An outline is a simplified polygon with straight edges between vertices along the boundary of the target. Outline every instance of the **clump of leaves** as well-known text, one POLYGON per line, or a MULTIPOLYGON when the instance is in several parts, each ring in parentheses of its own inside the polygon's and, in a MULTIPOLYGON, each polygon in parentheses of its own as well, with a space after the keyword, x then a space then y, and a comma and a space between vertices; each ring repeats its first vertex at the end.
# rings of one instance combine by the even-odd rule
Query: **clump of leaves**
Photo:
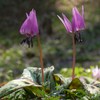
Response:
POLYGON ((63 77, 61 74, 55 74, 53 73, 54 69, 54 67, 52 66, 48 68, 45 68, 44 73, 44 83, 42 83, 42 79, 41 68, 31 67, 29 67, 25 69, 24 70, 21 77, 18 79, 13 80, 9 82, 5 85, 0 88, 0 98, 4 100, 29 100, 27 99, 32 100, 64 100, 68 99, 69 100, 100 100, 98 99, 100 96, 100 82, 95 81, 92 79, 86 78, 80 77, 82 78, 76 78, 72 80, 72 79, 68 77, 68 78, 63 77))

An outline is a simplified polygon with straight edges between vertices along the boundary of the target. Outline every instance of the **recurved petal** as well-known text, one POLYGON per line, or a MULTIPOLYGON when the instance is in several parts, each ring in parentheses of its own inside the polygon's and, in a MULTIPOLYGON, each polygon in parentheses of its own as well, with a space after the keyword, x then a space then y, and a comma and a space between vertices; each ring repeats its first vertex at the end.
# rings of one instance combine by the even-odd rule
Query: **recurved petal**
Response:
POLYGON ((71 23, 68 19, 64 14, 62 14, 66 28, 66 29, 68 32, 72 32, 72 27, 71 23))
POLYGON ((73 18, 72 22, 72 26, 74 33, 76 31, 83 30, 85 28, 85 24, 83 16, 81 16, 81 15, 75 6, 72 11, 73 15, 73 16, 72 20, 73 18))
POLYGON ((82 4, 82 16, 84 19, 84 6, 82 4))
POLYGON ((36 11, 33 9, 32 9, 29 15, 29 17, 31 21, 32 26, 32 30, 35 35, 39 33, 38 24, 36 15, 36 11))
POLYGON ((66 28, 65 22, 64 21, 58 14, 57 16, 63 24, 65 27, 66 28))
POLYGON ((27 19, 29 16, 27 12, 26 15, 27 19))

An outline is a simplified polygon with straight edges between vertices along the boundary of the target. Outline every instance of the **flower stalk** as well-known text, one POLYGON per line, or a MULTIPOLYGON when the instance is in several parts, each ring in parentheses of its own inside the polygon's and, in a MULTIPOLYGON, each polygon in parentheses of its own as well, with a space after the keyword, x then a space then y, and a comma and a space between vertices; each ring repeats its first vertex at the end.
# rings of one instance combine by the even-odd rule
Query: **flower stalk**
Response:
POLYGON ((43 57, 41 45, 40 39, 40 35, 38 33, 37 38, 38 42, 38 46, 40 54, 40 62, 42 75, 42 82, 44 82, 44 68, 43 61, 43 57))
POLYGON ((75 77, 75 68, 76 56, 76 48, 75 37, 74 39, 75 35, 76 34, 72 33, 72 41, 73 51, 73 55, 72 68, 72 81, 75 77))

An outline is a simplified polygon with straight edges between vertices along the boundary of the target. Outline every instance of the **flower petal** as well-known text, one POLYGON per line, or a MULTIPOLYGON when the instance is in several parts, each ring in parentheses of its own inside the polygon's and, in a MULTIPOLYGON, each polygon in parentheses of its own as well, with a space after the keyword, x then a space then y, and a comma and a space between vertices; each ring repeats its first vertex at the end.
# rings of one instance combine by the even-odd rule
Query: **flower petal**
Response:
POLYGON ((39 33, 38 24, 36 14, 36 12, 33 8, 29 15, 31 21, 33 33, 36 35, 39 33))
POLYGON ((28 14, 27 12, 26 15, 27 19, 29 15, 28 14))
POLYGON ((100 70, 97 65, 96 68, 92 69, 92 74, 93 78, 98 79, 100 79, 100 70))
POLYGON ((20 33, 23 35, 27 36, 27 34, 30 34, 31 36, 32 28, 32 27, 30 23, 31 23, 31 22, 28 16, 27 17, 27 18, 23 23, 20 29, 20 33))
MULTIPOLYGON (((72 22, 72 27, 74 32, 81 30, 83 30, 85 28, 85 24, 84 20, 83 15, 81 17, 81 15, 75 6, 72 11, 73 15, 72 22)), ((83 14, 83 11, 82 12, 83 14)))
POLYGON ((66 29, 66 26, 64 21, 58 14, 57 16, 61 21, 65 27, 66 29))
POLYGON ((33 9, 32 9, 29 14, 29 16, 26 12, 26 17, 27 17, 25 21, 23 23, 20 29, 20 33, 28 37, 33 37, 33 36, 38 34, 39 33, 38 24, 36 16, 36 11, 33 9))
POLYGON ((62 15, 65 23, 66 29, 68 32, 72 32, 72 28, 71 23, 68 19, 63 13, 62 15))
POLYGON ((58 17, 64 25, 66 29, 68 32, 72 32, 72 27, 70 22, 64 14, 62 14, 63 18, 63 20, 59 15, 58 17))
POLYGON ((82 16, 84 19, 84 6, 82 4, 82 16))

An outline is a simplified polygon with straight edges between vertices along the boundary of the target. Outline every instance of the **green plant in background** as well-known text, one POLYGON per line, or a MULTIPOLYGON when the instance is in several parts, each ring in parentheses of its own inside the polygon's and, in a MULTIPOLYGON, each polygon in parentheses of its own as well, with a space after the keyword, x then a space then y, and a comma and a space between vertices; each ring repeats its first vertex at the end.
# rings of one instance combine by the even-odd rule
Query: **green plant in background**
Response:
MULTIPOLYGON (((16 1, 10 2, 10 0, 5 1, 1 0, 0 3, 1 10, 1 14, 0 21, 1 21, 0 28, 1 32, 0 39, 0 48, 1 46, 0 53, 0 57, 2 60, 2 55, 6 52, 12 49, 15 51, 19 51, 22 52, 22 56, 16 55, 18 54, 12 51, 10 52, 17 57, 19 57, 17 61, 16 58, 12 58, 9 62, 4 60, 0 61, 0 69, 1 69, 0 73, 3 73, 2 69, 5 69, 5 74, 9 68, 14 72, 14 76, 17 77, 21 74, 23 68, 30 66, 39 66, 40 68, 40 64, 38 62, 39 53, 37 51, 37 46, 32 47, 34 48, 28 48, 27 52, 26 49, 27 48, 19 47, 19 43, 22 39, 22 37, 18 33, 18 29, 20 25, 25 18, 24 13, 27 12, 33 7, 38 11, 38 20, 41 30, 41 23, 43 16, 46 10, 46 14, 51 13, 47 16, 52 17, 52 24, 53 32, 54 32, 50 37, 47 33, 41 34, 41 38, 43 49, 44 66, 54 65, 57 67, 55 71, 58 71, 66 65, 68 66, 66 67, 71 67, 71 61, 72 51, 71 46, 70 37, 63 33, 67 32, 66 31, 63 26, 59 21, 55 13, 59 14, 62 12, 67 15, 68 18, 71 19, 71 13, 72 5, 73 7, 75 1, 63 0, 49 0, 46 4, 45 0, 42 2, 42 6, 39 0, 35 1, 30 1, 24 0, 24 2, 22 1, 16 1), (28 56, 27 57, 28 51, 31 55, 35 54, 35 56, 30 58, 28 56), (71 52, 70 56, 68 53, 69 49, 71 52), (56 8, 53 11, 52 6, 56 8), (16 71, 20 73, 16 75, 16 71), (54 1, 53 4, 49 2, 54 1), (44 5, 44 9, 40 9, 43 7, 44 5), (2 8, 5 6, 5 9, 2 8), (7 15, 5 14, 7 11, 7 15), (47 48, 49 48, 49 52, 48 50, 47 48), (15 68, 15 64, 17 65, 15 68), (30 49, 31 53, 29 51, 29 50, 30 49), (47 6, 50 5, 50 7, 47 6), (49 43, 52 42, 52 44, 49 43), (31 49, 35 49, 33 50, 31 50, 31 49), (15 62, 19 61, 18 62, 18 63, 15 62), (7 66, 8 66, 10 67, 6 67, 7 66)), ((86 27, 87 29, 81 34, 84 39, 83 45, 80 46, 80 44, 76 46, 78 47, 76 49, 78 56, 77 54, 76 61, 77 59, 76 67, 78 63, 82 65, 80 66, 83 67, 87 68, 91 65, 97 65, 100 59, 99 55, 99 51, 100 45, 99 40, 100 34, 99 35, 100 27, 99 22, 100 24, 99 17, 99 11, 100 13, 99 6, 99 0, 95 1, 93 1, 85 0, 85 13, 86 27), (91 33, 91 38, 90 36, 91 33)), ((80 0, 77 0, 78 4, 77 6, 80 11, 81 9, 81 4, 82 4, 80 0)), ((37 42, 34 37, 33 43, 34 42, 38 43, 37 42)))
MULTIPOLYGON (((84 77, 82 76, 87 77, 91 77, 92 79, 92 69, 89 68, 87 69, 81 67, 75 66, 75 76, 78 77, 84 77)), ((71 75, 71 73, 72 69, 70 68, 62 68, 60 72, 63 76, 68 77, 72 76, 71 75)))
MULTIPOLYGON (((18 78, 14 80, 11 80, 9 77, 7 78, 11 81, 6 84, 2 86, 0 86, 0 99, 9 100, 33 100, 31 99, 38 100, 96 100, 94 99, 98 100, 100 96, 100 82, 98 81, 97 81, 100 77, 100 69, 96 67, 95 69, 87 69, 76 67, 76 71, 75 69, 76 53, 76 43, 78 42, 82 42, 80 31, 84 29, 85 28, 84 21, 84 9, 82 5, 82 16, 79 12, 76 7, 73 8, 72 13, 73 14, 72 23, 70 22, 64 14, 62 14, 63 16, 63 20, 62 18, 58 16, 64 25, 66 29, 70 34, 72 37, 73 49, 72 54, 73 52, 73 58, 72 69, 62 69, 61 72, 61 73, 65 75, 67 74, 68 75, 67 78, 63 76, 60 74, 54 74, 54 66, 49 67, 44 69, 42 50, 41 48, 39 32, 36 14, 35 10, 33 8, 32 11, 28 14, 30 15, 26 14, 27 18, 26 19, 22 25, 20 29, 20 33, 27 37, 20 43, 23 44, 27 44, 29 48, 32 47, 33 47, 33 42, 32 40, 35 35, 38 39, 38 44, 40 55, 40 60, 41 68, 33 67, 29 67, 25 68, 21 76, 21 77, 18 78), (96 80, 86 77, 84 77, 88 75, 92 75, 96 80), (72 74, 70 73, 71 71, 72 70, 72 74), (72 75, 72 78, 69 77, 72 75), (78 77, 81 76, 83 77, 78 77)), ((12 77, 12 76, 11 72, 7 73, 11 75, 8 75, 12 77)), ((54 52, 56 51, 54 48, 54 52)))

